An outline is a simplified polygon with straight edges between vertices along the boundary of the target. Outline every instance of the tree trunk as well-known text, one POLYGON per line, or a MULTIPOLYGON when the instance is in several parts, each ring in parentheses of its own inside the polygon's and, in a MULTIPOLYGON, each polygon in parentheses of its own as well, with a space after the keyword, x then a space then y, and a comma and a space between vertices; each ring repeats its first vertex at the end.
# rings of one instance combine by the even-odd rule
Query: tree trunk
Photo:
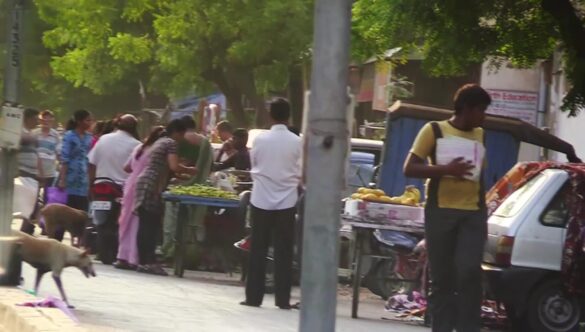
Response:
POLYGON ((303 73, 301 65, 292 65, 289 70, 288 98, 290 102, 292 111, 292 125, 301 131, 304 106, 303 73))
POLYGON ((255 110, 254 124, 256 128, 263 128, 266 122, 267 116, 266 117, 265 101, 264 97, 258 93, 256 86, 255 76, 252 68, 234 68, 232 72, 233 75, 232 82, 237 85, 253 106, 255 110))
POLYGON ((264 128, 267 122, 267 111, 265 105, 265 99, 261 96, 257 94, 254 95, 256 96, 250 97, 250 98, 255 109, 255 118, 254 122, 255 124, 255 128, 264 128))
POLYGON ((144 101, 143 108, 158 109, 164 109, 168 106, 169 102, 169 98, 166 95, 153 93, 146 93, 146 97, 144 101))
POLYGON ((248 125, 248 120, 244 108, 242 101, 242 94, 234 91, 222 91, 225 95, 231 112, 233 113, 233 117, 235 122, 235 127, 241 127, 246 128, 248 125))
POLYGON ((216 84, 220 91, 226 96, 228 107, 232 113, 236 127, 242 127, 246 128, 248 125, 247 119, 242 101, 243 94, 242 91, 231 77, 232 75, 229 70, 223 71, 225 72, 215 71, 206 77, 216 84))

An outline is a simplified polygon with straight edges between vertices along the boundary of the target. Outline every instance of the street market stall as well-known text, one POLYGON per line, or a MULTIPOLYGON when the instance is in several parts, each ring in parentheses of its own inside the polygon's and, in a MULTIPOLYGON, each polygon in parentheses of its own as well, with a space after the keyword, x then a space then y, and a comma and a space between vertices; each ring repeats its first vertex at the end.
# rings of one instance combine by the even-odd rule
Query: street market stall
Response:
POLYGON ((183 276, 184 272, 185 258, 186 234, 185 230, 189 219, 188 209, 197 206, 202 206, 229 209, 230 208, 238 208, 240 204, 238 196, 232 193, 211 187, 203 186, 193 186, 189 187, 176 187, 163 194, 163 198, 167 201, 172 203, 178 205, 178 210, 176 223, 175 250, 175 269, 174 274, 179 277, 183 276))
MULTIPOLYGON (((364 258, 372 258, 380 260, 389 260, 394 268, 398 268, 400 258, 395 254, 383 255, 366 253, 364 246, 375 231, 394 231, 414 235, 418 238, 422 238, 424 234, 424 209, 419 206, 420 192, 415 187, 407 187, 404 194, 399 197, 390 197, 380 190, 362 188, 350 198, 346 200, 344 211, 341 216, 342 226, 349 226, 355 234, 352 268, 353 283, 352 310, 352 318, 357 318, 358 314, 360 287, 362 280, 362 263, 364 258)), ((418 278, 411 279, 406 277, 388 275, 383 276, 384 280, 402 282, 419 282, 418 278)), ((398 242, 390 244, 399 246, 398 242)))

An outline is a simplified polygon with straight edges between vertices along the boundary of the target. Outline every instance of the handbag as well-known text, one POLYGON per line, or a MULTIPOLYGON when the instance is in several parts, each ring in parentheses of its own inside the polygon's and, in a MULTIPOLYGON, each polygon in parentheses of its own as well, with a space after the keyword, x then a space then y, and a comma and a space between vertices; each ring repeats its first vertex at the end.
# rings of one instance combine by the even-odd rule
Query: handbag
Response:
MULTIPOLYGON (((53 181, 50 187, 45 187, 45 205, 55 203, 60 204, 67 205, 67 190, 59 188, 57 184, 61 175, 59 174, 53 181)), ((41 227, 45 228, 45 220, 41 215, 40 220, 41 227)))
POLYGON ((62 204, 66 205, 68 201, 68 195, 65 189, 60 188, 57 184, 59 180, 60 176, 57 176, 54 180, 51 186, 45 188, 46 192, 46 198, 45 205, 56 203, 62 204))
MULTIPOLYGON (((45 200, 44 204, 45 206, 49 204, 56 203, 66 205, 68 201, 68 195, 66 190, 59 187, 57 184, 59 180, 60 176, 56 176, 54 180, 50 187, 44 188, 45 192, 45 200)), ((45 222, 43 217, 41 215, 40 220, 40 225, 45 228, 45 222)))

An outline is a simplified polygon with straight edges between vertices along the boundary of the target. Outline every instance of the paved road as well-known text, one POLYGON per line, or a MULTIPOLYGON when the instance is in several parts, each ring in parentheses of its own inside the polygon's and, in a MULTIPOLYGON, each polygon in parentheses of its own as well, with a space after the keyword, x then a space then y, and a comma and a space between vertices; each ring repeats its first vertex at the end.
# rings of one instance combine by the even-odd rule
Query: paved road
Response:
MULTIPOLYGON (((75 312, 81 323, 93 331, 233 331, 241 332, 252 331, 297 331, 299 316, 298 311, 285 311, 273 307, 274 297, 268 295, 262 308, 245 307, 238 304, 243 298, 243 289, 235 277, 230 277, 224 274, 216 274, 200 272, 187 272, 185 278, 151 276, 130 271, 121 271, 108 266, 96 264, 97 278, 87 279, 76 269, 70 267, 64 272, 63 279, 67 293, 72 304, 76 306, 75 312)), ((388 314, 383 311, 383 301, 371 295, 363 294, 364 300, 360 307, 361 319, 355 320, 350 318, 350 307, 349 290, 341 286, 337 314, 337 331, 399 331, 403 332, 430 331, 429 329, 404 323, 380 319, 388 314)), ((58 295, 58 291, 48 274, 41 283, 40 296, 58 295)), ((34 271, 28 264, 24 264, 23 275, 25 279, 24 286, 28 289, 32 288, 34 279, 34 271)), ((293 296, 298 299, 299 290, 295 289, 293 296)))

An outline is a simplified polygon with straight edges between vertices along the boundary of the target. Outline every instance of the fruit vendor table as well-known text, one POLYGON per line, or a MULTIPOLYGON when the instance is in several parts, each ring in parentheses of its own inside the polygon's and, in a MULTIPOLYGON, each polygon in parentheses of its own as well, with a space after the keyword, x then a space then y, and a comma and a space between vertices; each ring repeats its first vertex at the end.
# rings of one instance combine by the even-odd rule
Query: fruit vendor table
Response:
MULTIPOLYGON (((386 256, 363 254, 363 244, 370 234, 377 229, 384 230, 390 230, 401 231, 420 235, 424 235, 424 228, 420 227, 402 226, 375 222, 359 217, 350 216, 343 214, 341 216, 341 221, 342 225, 349 225, 355 233, 354 252, 352 266, 353 283, 352 306, 352 318, 358 318, 358 311, 361 279, 361 273, 362 259, 366 257, 382 259, 392 259, 392 257, 386 256)), ((397 221, 397 223, 405 223, 402 221, 397 221)))
POLYGON ((188 206, 205 206, 223 208, 239 208, 239 200, 229 199, 213 198, 174 194, 167 192, 163 194, 164 200, 179 205, 179 209, 177 215, 176 226, 176 231, 175 264, 175 269, 174 274, 179 277, 183 277, 184 271, 185 241, 184 230, 185 224, 188 220, 188 206))

